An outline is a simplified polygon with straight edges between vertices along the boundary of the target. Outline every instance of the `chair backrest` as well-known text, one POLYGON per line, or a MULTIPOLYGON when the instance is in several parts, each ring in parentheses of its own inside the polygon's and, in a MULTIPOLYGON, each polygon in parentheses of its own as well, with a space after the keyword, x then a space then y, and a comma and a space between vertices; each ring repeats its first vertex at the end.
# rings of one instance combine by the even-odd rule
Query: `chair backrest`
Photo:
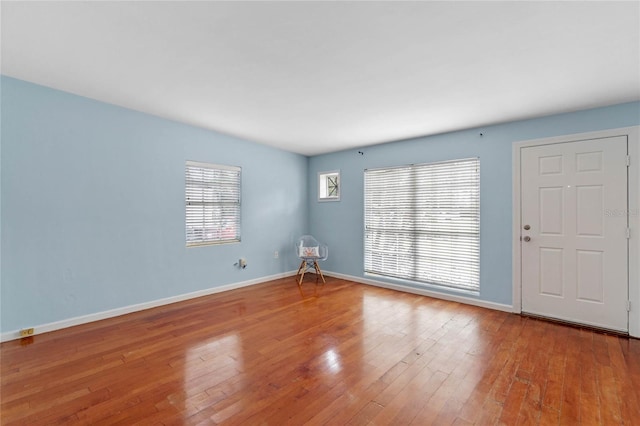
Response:
POLYGON ((318 242, 313 236, 309 235, 302 235, 297 241, 295 246, 295 250, 296 254, 299 258, 303 259, 326 260, 328 256, 328 245, 318 242))

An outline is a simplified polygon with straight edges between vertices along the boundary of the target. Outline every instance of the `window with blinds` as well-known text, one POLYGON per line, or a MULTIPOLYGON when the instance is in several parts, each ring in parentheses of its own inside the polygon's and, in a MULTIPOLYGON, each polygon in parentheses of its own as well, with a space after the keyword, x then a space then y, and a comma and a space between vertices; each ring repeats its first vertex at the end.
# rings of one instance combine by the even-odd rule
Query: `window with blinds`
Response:
POLYGON ((470 291, 479 291, 479 264, 480 204, 479 159, 475 158, 436 163, 370 170, 365 170, 365 273, 374 274, 470 291))
POLYGON ((186 225, 186 245, 191 246, 235 242, 240 242, 241 182, 241 167, 218 165, 187 161, 185 171, 186 225))

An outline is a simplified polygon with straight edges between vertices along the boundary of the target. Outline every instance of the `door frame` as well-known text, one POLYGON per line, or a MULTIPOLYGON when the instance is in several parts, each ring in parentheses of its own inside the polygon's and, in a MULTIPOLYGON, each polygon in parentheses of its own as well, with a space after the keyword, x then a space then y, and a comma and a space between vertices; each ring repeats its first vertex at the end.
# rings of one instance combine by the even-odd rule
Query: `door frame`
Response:
POLYGON ((521 244, 520 240, 522 227, 521 218, 521 152, 523 148, 529 147, 619 136, 627 136, 630 165, 628 169, 628 196, 629 226, 631 234, 629 241, 628 278, 630 309, 628 313, 629 335, 640 338, 640 125, 622 128, 559 136, 514 142, 512 146, 512 272, 512 304, 514 313, 522 313, 521 244))

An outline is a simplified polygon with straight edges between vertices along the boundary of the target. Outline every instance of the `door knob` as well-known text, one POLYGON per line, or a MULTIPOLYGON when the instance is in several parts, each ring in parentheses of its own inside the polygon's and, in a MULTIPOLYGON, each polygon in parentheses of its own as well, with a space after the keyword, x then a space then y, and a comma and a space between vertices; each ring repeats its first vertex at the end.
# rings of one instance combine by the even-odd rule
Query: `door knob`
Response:
POLYGON ((527 224, 523 226, 524 230, 528 230, 530 229, 530 225, 527 224))
POLYGON ((522 239, 526 242, 528 242, 532 239, 528 236, 526 236, 522 239))

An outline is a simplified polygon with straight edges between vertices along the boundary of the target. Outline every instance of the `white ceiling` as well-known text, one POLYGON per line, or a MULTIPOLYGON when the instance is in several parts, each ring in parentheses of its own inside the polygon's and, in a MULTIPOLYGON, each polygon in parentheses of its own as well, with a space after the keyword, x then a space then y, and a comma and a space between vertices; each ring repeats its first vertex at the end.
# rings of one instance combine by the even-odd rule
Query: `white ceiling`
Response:
POLYGON ((150 2, 2 2, 2 74, 201 127, 208 128, 305 155, 312 155, 389 141, 636 100, 640 100, 640 2, 150 2))

